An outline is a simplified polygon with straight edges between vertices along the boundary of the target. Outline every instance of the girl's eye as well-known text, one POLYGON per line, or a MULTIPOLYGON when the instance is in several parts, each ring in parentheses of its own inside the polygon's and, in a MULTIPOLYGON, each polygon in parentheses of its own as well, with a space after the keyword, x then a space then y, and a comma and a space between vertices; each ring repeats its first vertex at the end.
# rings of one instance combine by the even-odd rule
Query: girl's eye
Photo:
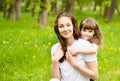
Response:
POLYGON ((93 32, 93 30, 88 31, 91 32, 93 32))
POLYGON ((83 31, 86 31, 86 29, 83 29, 83 31))

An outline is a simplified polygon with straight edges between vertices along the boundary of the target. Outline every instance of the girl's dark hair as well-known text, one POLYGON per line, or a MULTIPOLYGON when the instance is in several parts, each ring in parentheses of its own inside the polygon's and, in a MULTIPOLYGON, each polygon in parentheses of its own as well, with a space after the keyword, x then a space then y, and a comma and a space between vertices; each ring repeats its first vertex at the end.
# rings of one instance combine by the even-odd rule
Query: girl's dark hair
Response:
POLYGON ((95 19, 93 18, 86 18, 82 20, 82 23, 81 21, 79 28, 81 32, 82 28, 83 30, 87 29, 91 29, 94 30, 94 34, 92 38, 87 41, 91 41, 89 42, 94 43, 98 45, 102 45, 102 34, 100 28, 97 23, 95 19))
POLYGON ((64 53, 64 56, 58 61, 63 62, 64 61, 66 52, 67 50, 67 43, 66 39, 61 36, 58 29, 58 20, 62 17, 66 17, 70 18, 71 22, 72 20, 73 28, 73 35, 75 39, 78 39, 80 36, 80 32, 78 28, 77 21, 76 19, 72 14, 64 12, 65 13, 60 13, 56 18, 54 25, 54 30, 58 38, 61 45, 62 49, 64 53))

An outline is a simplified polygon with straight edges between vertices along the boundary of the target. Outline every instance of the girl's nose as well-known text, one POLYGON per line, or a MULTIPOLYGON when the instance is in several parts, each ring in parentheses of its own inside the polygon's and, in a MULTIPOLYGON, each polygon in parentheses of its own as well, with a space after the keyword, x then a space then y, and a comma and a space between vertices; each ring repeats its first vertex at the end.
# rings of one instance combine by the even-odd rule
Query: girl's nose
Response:
POLYGON ((89 35, 89 32, 86 32, 86 35, 89 35))

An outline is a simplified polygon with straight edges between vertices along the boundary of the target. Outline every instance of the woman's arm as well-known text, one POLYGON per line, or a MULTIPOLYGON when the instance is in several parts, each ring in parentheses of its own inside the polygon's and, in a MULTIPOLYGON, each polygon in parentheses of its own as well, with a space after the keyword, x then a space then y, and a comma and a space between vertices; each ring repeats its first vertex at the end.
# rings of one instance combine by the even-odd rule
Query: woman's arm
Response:
POLYGON ((61 75, 60 77, 59 65, 59 62, 55 60, 52 60, 52 78, 56 78, 60 79, 61 75))
POLYGON ((97 63, 95 62, 87 62, 87 64, 88 68, 85 68, 79 65, 74 57, 74 56, 71 55, 70 52, 67 52, 66 54, 66 58, 67 60, 72 66, 83 74, 91 78, 91 79, 95 79, 93 80, 97 79, 98 75, 97 63))
POLYGON ((96 54, 98 49, 98 46, 95 44, 91 44, 90 46, 83 48, 79 48, 79 47, 76 49, 70 50, 70 52, 72 55, 76 55, 77 53, 88 54, 96 54))
POLYGON ((60 79, 61 78, 59 66, 59 60, 63 57, 63 53, 62 49, 58 46, 58 48, 55 53, 52 54, 52 78, 56 78, 60 79))

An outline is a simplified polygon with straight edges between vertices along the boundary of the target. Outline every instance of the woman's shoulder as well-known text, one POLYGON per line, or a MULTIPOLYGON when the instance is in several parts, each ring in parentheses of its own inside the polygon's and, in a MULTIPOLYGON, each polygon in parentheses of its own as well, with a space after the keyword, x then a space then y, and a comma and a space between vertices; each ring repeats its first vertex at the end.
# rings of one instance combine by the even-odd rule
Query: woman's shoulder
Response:
POLYGON ((53 54, 57 49, 59 45, 59 43, 54 44, 51 48, 51 54, 53 54))
POLYGON ((59 42, 55 44, 51 47, 51 51, 53 51, 57 50, 59 46, 61 46, 59 42))
POLYGON ((54 44, 51 48, 52 49, 57 48, 59 45, 59 43, 54 44))

